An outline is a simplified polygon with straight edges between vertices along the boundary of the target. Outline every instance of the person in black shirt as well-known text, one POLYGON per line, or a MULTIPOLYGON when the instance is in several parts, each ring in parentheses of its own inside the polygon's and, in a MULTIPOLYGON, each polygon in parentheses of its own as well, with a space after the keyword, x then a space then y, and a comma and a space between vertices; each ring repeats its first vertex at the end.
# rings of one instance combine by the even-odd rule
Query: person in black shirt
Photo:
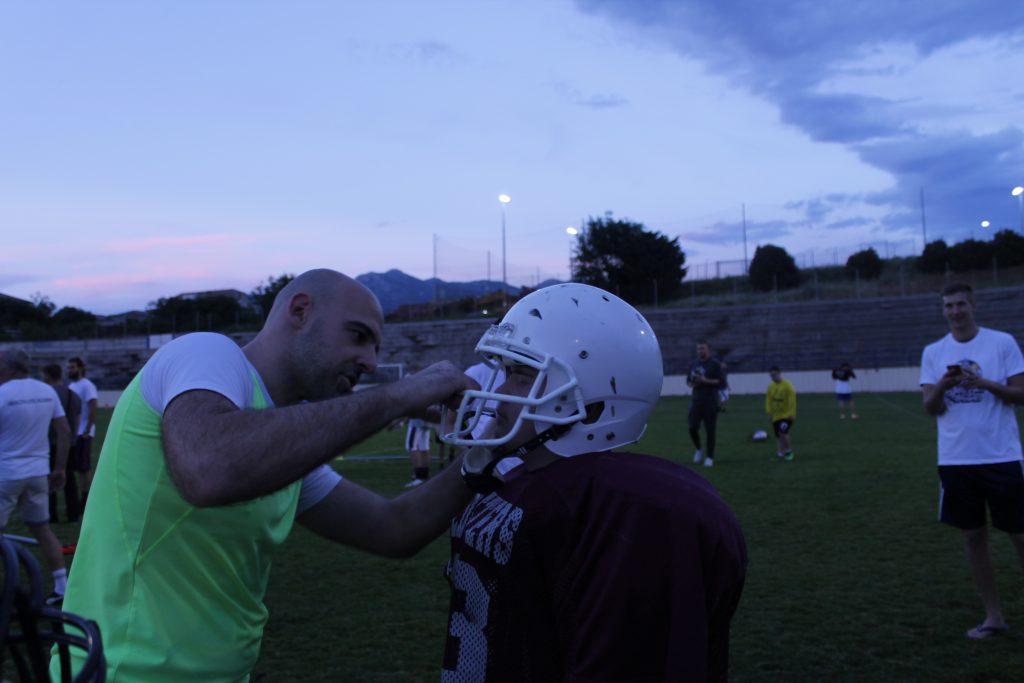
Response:
POLYGON ((657 341, 647 321, 629 304, 603 290, 576 283, 546 287, 523 298, 479 342, 476 349, 494 369, 505 369, 506 379, 491 391, 467 391, 454 424, 480 399, 495 400, 496 414, 489 433, 474 440, 467 429, 445 435, 450 442, 471 447, 465 458, 480 476, 466 478, 480 493, 453 522, 447 575, 452 591, 441 679, 445 682, 670 681, 725 681, 727 676, 729 627, 743 589, 747 560, 745 542, 736 518, 711 485, 692 470, 662 458, 614 450, 640 439, 662 388, 662 360, 657 341), (519 456, 524 463, 497 478, 486 476, 501 460, 519 456))
POLYGON ((695 448, 693 463, 698 464, 702 463, 707 467, 713 467, 716 442, 716 427, 719 408, 719 391, 724 385, 724 374, 721 364, 710 356, 710 344, 705 340, 698 340, 696 347, 697 359, 692 363, 687 375, 687 385, 692 388, 692 399, 688 419, 689 434, 695 448), (701 422, 704 426, 706 438, 706 449, 702 449, 700 434, 701 422))

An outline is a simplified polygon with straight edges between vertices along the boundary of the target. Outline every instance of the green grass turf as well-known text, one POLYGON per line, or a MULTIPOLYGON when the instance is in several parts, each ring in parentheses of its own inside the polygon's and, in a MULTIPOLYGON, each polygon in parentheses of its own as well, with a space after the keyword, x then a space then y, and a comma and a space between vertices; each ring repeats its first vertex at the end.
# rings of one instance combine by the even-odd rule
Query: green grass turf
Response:
MULTIPOLYGON (((748 539, 750 562, 747 586, 733 625, 730 674, 733 681, 821 681, 1024 682, 1024 575, 1006 537, 993 536, 993 557, 1006 617, 1015 627, 1007 636, 982 642, 970 642, 961 634, 984 617, 967 569, 959 533, 936 522, 935 423, 922 412, 919 394, 856 395, 860 420, 838 420, 833 397, 805 395, 799 398, 799 416, 792 435, 796 461, 775 462, 773 443, 752 443, 749 437, 756 429, 770 430, 760 397, 734 397, 720 418, 718 455, 714 469, 699 468, 735 510, 748 539)), ((444 536, 410 561, 385 560, 336 546, 297 527, 277 556, 267 597, 271 615, 254 681, 438 681, 448 593, 442 570, 448 554, 444 536)), ((659 404, 647 434, 637 449, 691 465, 693 449, 684 429, 688 398, 664 398, 659 404)), ((350 457, 336 465, 347 478, 388 495, 398 495, 411 473, 406 459, 363 461, 350 457)), ((381 434, 353 449, 352 453, 402 453, 403 429, 381 434)), ((77 534, 76 525, 56 524, 57 534, 66 542, 77 534)))

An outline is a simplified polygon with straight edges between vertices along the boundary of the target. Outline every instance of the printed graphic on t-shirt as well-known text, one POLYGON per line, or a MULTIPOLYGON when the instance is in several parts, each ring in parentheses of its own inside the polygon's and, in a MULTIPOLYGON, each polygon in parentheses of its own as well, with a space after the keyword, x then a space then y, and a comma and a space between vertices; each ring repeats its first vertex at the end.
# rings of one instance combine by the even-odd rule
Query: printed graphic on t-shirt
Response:
MULTIPOLYGON (((945 398, 950 403, 979 403, 983 400, 985 392, 979 388, 970 388, 957 383, 957 385, 946 391, 945 398)), ((978 363, 970 359, 962 359, 956 364, 960 366, 962 374, 968 377, 975 377, 980 378, 984 376, 978 363)))

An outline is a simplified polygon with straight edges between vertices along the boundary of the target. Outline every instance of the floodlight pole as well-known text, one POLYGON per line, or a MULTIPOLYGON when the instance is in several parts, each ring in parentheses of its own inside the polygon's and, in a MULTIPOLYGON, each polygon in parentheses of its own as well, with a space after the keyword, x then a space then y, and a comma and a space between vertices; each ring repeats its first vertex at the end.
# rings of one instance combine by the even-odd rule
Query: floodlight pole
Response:
POLYGON ((1017 197, 1019 206, 1019 230, 1021 234, 1024 234, 1024 186, 1015 186, 1011 192, 1011 195, 1017 197))
POLYGON ((501 221, 502 251, 502 295, 503 309, 507 310, 508 306, 507 291, 506 250, 506 214, 505 207, 511 200, 510 196, 506 194, 501 194, 497 197, 502 206, 501 221))

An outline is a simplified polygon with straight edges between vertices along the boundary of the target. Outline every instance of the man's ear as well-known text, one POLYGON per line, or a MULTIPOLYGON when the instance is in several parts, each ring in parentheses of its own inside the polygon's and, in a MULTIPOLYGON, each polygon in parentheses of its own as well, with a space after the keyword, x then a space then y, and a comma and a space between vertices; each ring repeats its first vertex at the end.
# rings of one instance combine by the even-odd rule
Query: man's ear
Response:
POLYGON ((306 325, 312 309, 313 303, 311 296, 307 293, 299 292, 291 296, 288 302, 287 317, 290 326, 297 329, 306 325))

